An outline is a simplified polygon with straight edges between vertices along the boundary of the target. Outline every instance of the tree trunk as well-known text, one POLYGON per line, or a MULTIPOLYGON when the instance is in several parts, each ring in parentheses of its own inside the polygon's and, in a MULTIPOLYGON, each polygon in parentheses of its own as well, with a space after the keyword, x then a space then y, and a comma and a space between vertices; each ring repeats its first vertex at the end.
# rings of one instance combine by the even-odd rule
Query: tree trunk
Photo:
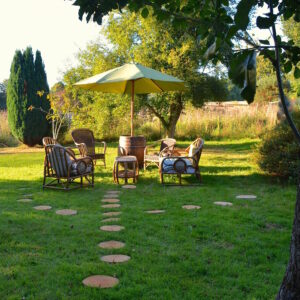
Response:
MULTIPOLYGON (((298 178, 297 195, 294 218, 291 240, 290 247, 290 256, 288 265, 286 269, 286 272, 277 295, 276 300, 300 300, 300 185, 300 175, 298 178)), ((272 34, 274 42, 275 48, 275 60, 274 64, 276 72, 279 94, 280 98, 286 118, 297 140, 300 146, 300 135, 298 130, 294 123, 290 114, 287 107, 286 98, 284 94, 283 86, 281 77, 280 56, 275 23, 272 26, 272 34)), ((273 1, 269 0, 270 15, 274 17, 273 8, 273 1)))
POLYGON ((183 109, 182 96, 181 92, 180 94, 176 95, 176 101, 172 102, 170 106, 170 115, 168 124, 166 128, 167 132, 167 136, 170 138, 174 138, 176 129, 176 126, 181 113, 183 109))
POLYGON ((294 219, 292 233, 290 248, 290 257, 286 272, 277 296, 276 300, 295 300, 300 299, 300 175, 298 179, 297 196, 294 219))

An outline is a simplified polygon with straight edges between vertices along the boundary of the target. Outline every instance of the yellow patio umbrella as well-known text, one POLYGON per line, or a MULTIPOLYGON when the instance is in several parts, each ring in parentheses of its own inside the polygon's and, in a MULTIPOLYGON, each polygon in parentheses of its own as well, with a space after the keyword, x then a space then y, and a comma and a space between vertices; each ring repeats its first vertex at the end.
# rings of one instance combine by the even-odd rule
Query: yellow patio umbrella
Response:
POLYGON ((131 94, 131 136, 134 136, 133 120, 134 108, 134 94, 144 94, 168 91, 184 91, 185 89, 184 81, 172 76, 167 75, 136 63, 129 63, 122 66, 96 75, 78 82, 75 85, 85 89, 110 93, 131 94))

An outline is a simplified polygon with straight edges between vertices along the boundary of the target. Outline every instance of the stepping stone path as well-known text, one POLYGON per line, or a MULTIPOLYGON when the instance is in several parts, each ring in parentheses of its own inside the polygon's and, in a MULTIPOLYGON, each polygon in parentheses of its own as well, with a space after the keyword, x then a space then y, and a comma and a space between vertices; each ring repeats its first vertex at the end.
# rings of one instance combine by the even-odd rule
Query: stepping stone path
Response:
POLYGON ((109 222, 116 221, 120 221, 120 218, 107 218, 109 219, 104 219, 100 222, 109 222))
POLYGON ((24 194, 23 197, 26 198, 33 198, 33 194, 24 194))
POLYGON ((119 191, 114 190, 110 190, 105 193, 110 194, 118 194, 121 192, 119 191))
POLYGON ((120 231, 125 229, 125 227, 117 225, 105 225, 107 226, 102 226, 101 225, 100 230, 104 231, 115 232, 120 231))
POLYGON ((231 206, 234 205, 230 202, 214 202, 215 205, 224 206, 231 206))
POLYGON ((258 197, 255 195, 239 195, 235 197, 238 199, 245 199, 250 200, 254 200, 258 197))
POLYGON ((35 206, 34 209, 42 211, 49 210, 53 208, 50 206, 45 205, 41 205, 39 206, 35 206))
POLYGON ((118 196, 119 195, 111 194, 107 194, 102 197, 107 198, 117 198, 118 196))
POLYGON ((58 210, 57 209, 56 214, 61 215, 76 215, 77 213, 77 211, 76 210, 66 209, 61 209, 63 210, 58 210))
POLYGON ((85 286, 99 288, 110 288, 116 286, 119 282, 119 280, 117 278, 109 276, 103 275, 94 275, 84 279, 82 282, 85 286))
POLYGON ((27 198, 16 200, 19 202, 25 203, 32 202, 32 199, 27 198))
POLYGON ((104 215, 103 216, 107 217, 105 216, 109 217, 113 216, 117 216, 123 213, 121 212, 107 212, 102 214, 104 215))
POLYGON ((163 213, 166 211, 164 210, 148 210, 150 211, 146 211, 146 213, 151 214, 158 214, 163 213))
POLYGON ((183 205, 182 207, 183 209, 192 210, 199 209, 202 207, 195 205, 183 205))
POLYGON ((104 199, 102 200, 101 201, 101 202, 106 203, 117 203, 121 201, 118 199, 104 199))
POLYGON ((118 204, 106 204, 101 206, 103 208, 118 208, 122 205, 118 204))
POLYGON ((115 254, 113 255, 107 255, 103 256, 100 258, 101 260, 102 261, 110 263, 120 263, 125 262, 129 260, 130 260, 130 256, 119 254, 115 254))
POLYGON ((136 186, 134 185, 123 185, 122 188, 127 189, 136 189, 136 186))
POLYGON ((119 249, 124 247, 125 245, 125 243, 117 241, 111 240, 113 241, 107 241, 99 243, 98 246, 103 249, 119 249))

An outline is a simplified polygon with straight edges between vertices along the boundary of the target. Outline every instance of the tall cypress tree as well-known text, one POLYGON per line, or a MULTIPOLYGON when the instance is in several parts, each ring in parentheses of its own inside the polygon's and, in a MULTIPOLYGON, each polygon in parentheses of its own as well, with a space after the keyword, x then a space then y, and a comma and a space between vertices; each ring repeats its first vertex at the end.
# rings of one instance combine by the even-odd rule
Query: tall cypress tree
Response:
POLYGON ((46 97, 49 91, 46 75, 40 52, 38 51, 34 62, 34 59, 31 47, 29 47, 22 53, 17 50, 12 63, 10 77, 8 85, 7 98, 8 114, 9 124, 13 134, 20 141, 30 146, 40 143, 43 137, 49 133, 50 126, 45 113, 38 109, 28 110, 31 105, 37 108, 41 107, 45 111, 49 111, 49 102, 46 97), (39 91, 45 91, 44 97, 40 97, 37 93, 39 91))

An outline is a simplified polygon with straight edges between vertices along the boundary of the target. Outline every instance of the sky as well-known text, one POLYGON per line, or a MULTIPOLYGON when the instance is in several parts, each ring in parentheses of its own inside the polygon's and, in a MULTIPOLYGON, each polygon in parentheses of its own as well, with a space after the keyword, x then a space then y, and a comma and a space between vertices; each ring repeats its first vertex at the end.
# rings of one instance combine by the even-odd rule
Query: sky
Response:
POLYGON ((45 65, 48 81, 50 87, 55 83, 61 79, 62 72, 66 67, 76 63, 74 55, 80 48, 84 48, 89 41, 96 40, 99 35, 100 26, 92 22, 88 23, 84 20, 80 21, 78 17, 78 8, 71 5, 75 1, 63 0, 0 0, 0 40, 0 82, 9 78, 10 71, 10 67, 14 54, 17 49, 24 50, 28 45, 33 48, 34 54, 37 49, 41 51, 42 57, 45 65))

